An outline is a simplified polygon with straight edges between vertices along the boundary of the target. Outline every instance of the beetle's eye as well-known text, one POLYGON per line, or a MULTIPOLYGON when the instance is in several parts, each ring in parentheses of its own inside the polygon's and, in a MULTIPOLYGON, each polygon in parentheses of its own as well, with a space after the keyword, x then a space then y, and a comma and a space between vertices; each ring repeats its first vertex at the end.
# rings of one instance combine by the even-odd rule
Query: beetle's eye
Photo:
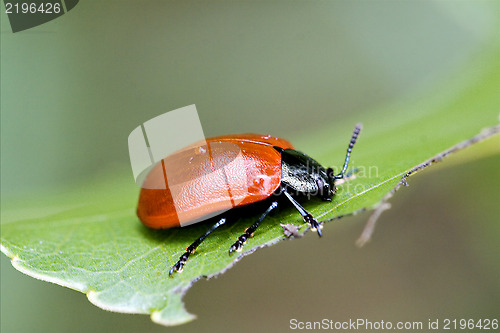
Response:
POLYGON ((329 180, 331 180, 335 178, 334 171, 332 168, 328 168, 327 171, 327 175, 329 180))
POLYGON ((333 196, 333 192, 330 186, 330 184, 326 183, 325 182, 324 189, 324 193, 326 193, 329 197, 333 196))
POLYGON ((332 196, 332 192, 330 186, 331 185, 327 182, 323 181, 323 179, 319 178, 316 181, 318 188, 318 193, 322 196, 328 196, 328 197, 332 196))
POLYGON ((321 194, 323 194, 325 189, 325 185, 326 185, 323 181, 323 180, 319 178, 315 181, 317 182, 318 192, 321 194))

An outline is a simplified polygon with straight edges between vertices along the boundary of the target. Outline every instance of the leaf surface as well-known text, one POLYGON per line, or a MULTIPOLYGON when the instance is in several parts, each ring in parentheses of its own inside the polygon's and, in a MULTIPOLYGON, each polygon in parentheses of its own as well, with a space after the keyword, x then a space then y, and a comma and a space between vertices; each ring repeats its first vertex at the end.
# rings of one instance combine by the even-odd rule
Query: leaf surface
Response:
MULTIPOLYGON (((189 244, 209 227, 202 223, 187 228, 158 231, 148 230, 136 219, 135 210, 138 191, 128 174, 117 172, 115 176, 107 175, 93 184, 70 193, 57 194, 5 203, 2 208, 2 220, 12 222, 2 224, 1 237, 2 252, 11 258, 15 268, 33 277, 52 282, 86 293, 92 303, 105 309, 122 312, 150 314, 155 322, 166 325, 173 325, 187 322, 195 318, 184 309, 182 297, 195 280, 220 274, 244 256, 260 248, 286 239, 281 224, 300 226, 297 232, 302 233, 307 229, 298 213, 292 209, 285 209, 265 220, 252 239, 248 240, 243 253, 229 256, 227 251, 243 230, 254 222, 256 216, 244 216, 235 223, 221 228, 212 234, 189 260, 182 274, 169 278, 168 271, 189 244)), ((327 221, 365 209, 377 207, 388 194, 401 184, 403 177, 445 157, 449 153, 465 148, 480 139, 491 138, 480 145, 482 154, 497 154, 500 146, 497 123, 500 110, 500 52, 495 52, 488 61, 481 60, 475 71, 461 75, 434 92, 418 99, 367 113, 362 119, 341 119, 325 128, 302 138, 297 138, 296 146, 325 165, 340 167, 343 162, 346 147, 354 124, 359 121, 363 122, 364 128, 352 155, 351 166, 360 169, 355 178, 341 185, 331 204, 312 199, 303 205, 319 220, 327 221)), ((334 232, 334 228, 326 228, 325 232, 334 232)))

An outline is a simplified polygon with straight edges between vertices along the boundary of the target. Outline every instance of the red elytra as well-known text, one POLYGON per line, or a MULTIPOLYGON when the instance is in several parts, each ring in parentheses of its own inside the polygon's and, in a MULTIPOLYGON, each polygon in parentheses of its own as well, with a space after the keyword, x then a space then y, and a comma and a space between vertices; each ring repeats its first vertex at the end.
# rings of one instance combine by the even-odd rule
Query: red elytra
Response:
POLYGON ((293 149, 291 143, 286 140, 268 135, 248 134, 239 134, 220 136, 207 139, 206 142, 193 144, 172 155, 168 156, 155 166, 146 177, 140 192, 137 214, 142 223, 151 228, 158 229, 165 229, 197 223, 228 209, 228 200, 232 201, 232 207, 238 207, 261 201, 271 196, 280 186, 282 173, 281 166, 281 154, 273 147, 279 147, 283 149, 293 149), (241 191, 229 188, 225 177, 235 180, 240 179, 247 179, 246 189, 241 191), (227 143, 231 145, 241 152, 239 164, 230 163, 234 156, 228 154, 227 143), (170 184, 179 184, 175 190, 175 205, 170 184), (215 170, 224 166, 225 176, 221 177, 215 170), (179 215, 183 215, 181 224, 179 215), (231 198, 227 197, 228 190, 231 198))

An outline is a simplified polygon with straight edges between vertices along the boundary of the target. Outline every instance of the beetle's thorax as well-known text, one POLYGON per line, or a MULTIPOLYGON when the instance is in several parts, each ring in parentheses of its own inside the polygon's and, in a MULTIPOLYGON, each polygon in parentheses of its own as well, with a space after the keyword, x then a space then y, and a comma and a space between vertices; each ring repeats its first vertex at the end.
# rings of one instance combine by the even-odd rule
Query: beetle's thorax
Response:
POLYGON ((309 173, 305 170, 299 165, 288 164, 287 162, 282 162, 282 178, 281 182, 291 189, 297 192, 304 193, 315 193, 319 191, 318 185, 317 185, 315 175, 309 173))
POLYGON ((282 171, 282 177, 281 182, 288 190, 292 194, 304 194, 318 196, 325 200, 330 200, 333 194, 333 185, 329 179, 327 174, 327 170, 316 161, 310 157, 298 151, 291 149, 285 149, 281 151, 282 161, 281 165, 282 171))

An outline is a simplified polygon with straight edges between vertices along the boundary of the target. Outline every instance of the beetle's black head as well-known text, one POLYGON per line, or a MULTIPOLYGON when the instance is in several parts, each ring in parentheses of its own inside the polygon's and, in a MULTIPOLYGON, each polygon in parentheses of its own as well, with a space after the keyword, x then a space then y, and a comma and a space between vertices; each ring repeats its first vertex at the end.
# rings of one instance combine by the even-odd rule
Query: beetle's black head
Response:
POLYGON ((326 172, 327 176, 328 187, 330 192, 330 198, 335 194, 336 190, 335 184, 335 180, 337 179, 334 174, 334 170, 331 168, 327 168, 326 172))
POLYGON ((317 176, 319 176, 316 180, 317 185, 318 189, 318 195, 322 200, 327 201, 331 201, 333 196, 335 192, 334 178, 330 177, 330 167, 329 170, 328 168, 323 176, 322 172, 317 176))

